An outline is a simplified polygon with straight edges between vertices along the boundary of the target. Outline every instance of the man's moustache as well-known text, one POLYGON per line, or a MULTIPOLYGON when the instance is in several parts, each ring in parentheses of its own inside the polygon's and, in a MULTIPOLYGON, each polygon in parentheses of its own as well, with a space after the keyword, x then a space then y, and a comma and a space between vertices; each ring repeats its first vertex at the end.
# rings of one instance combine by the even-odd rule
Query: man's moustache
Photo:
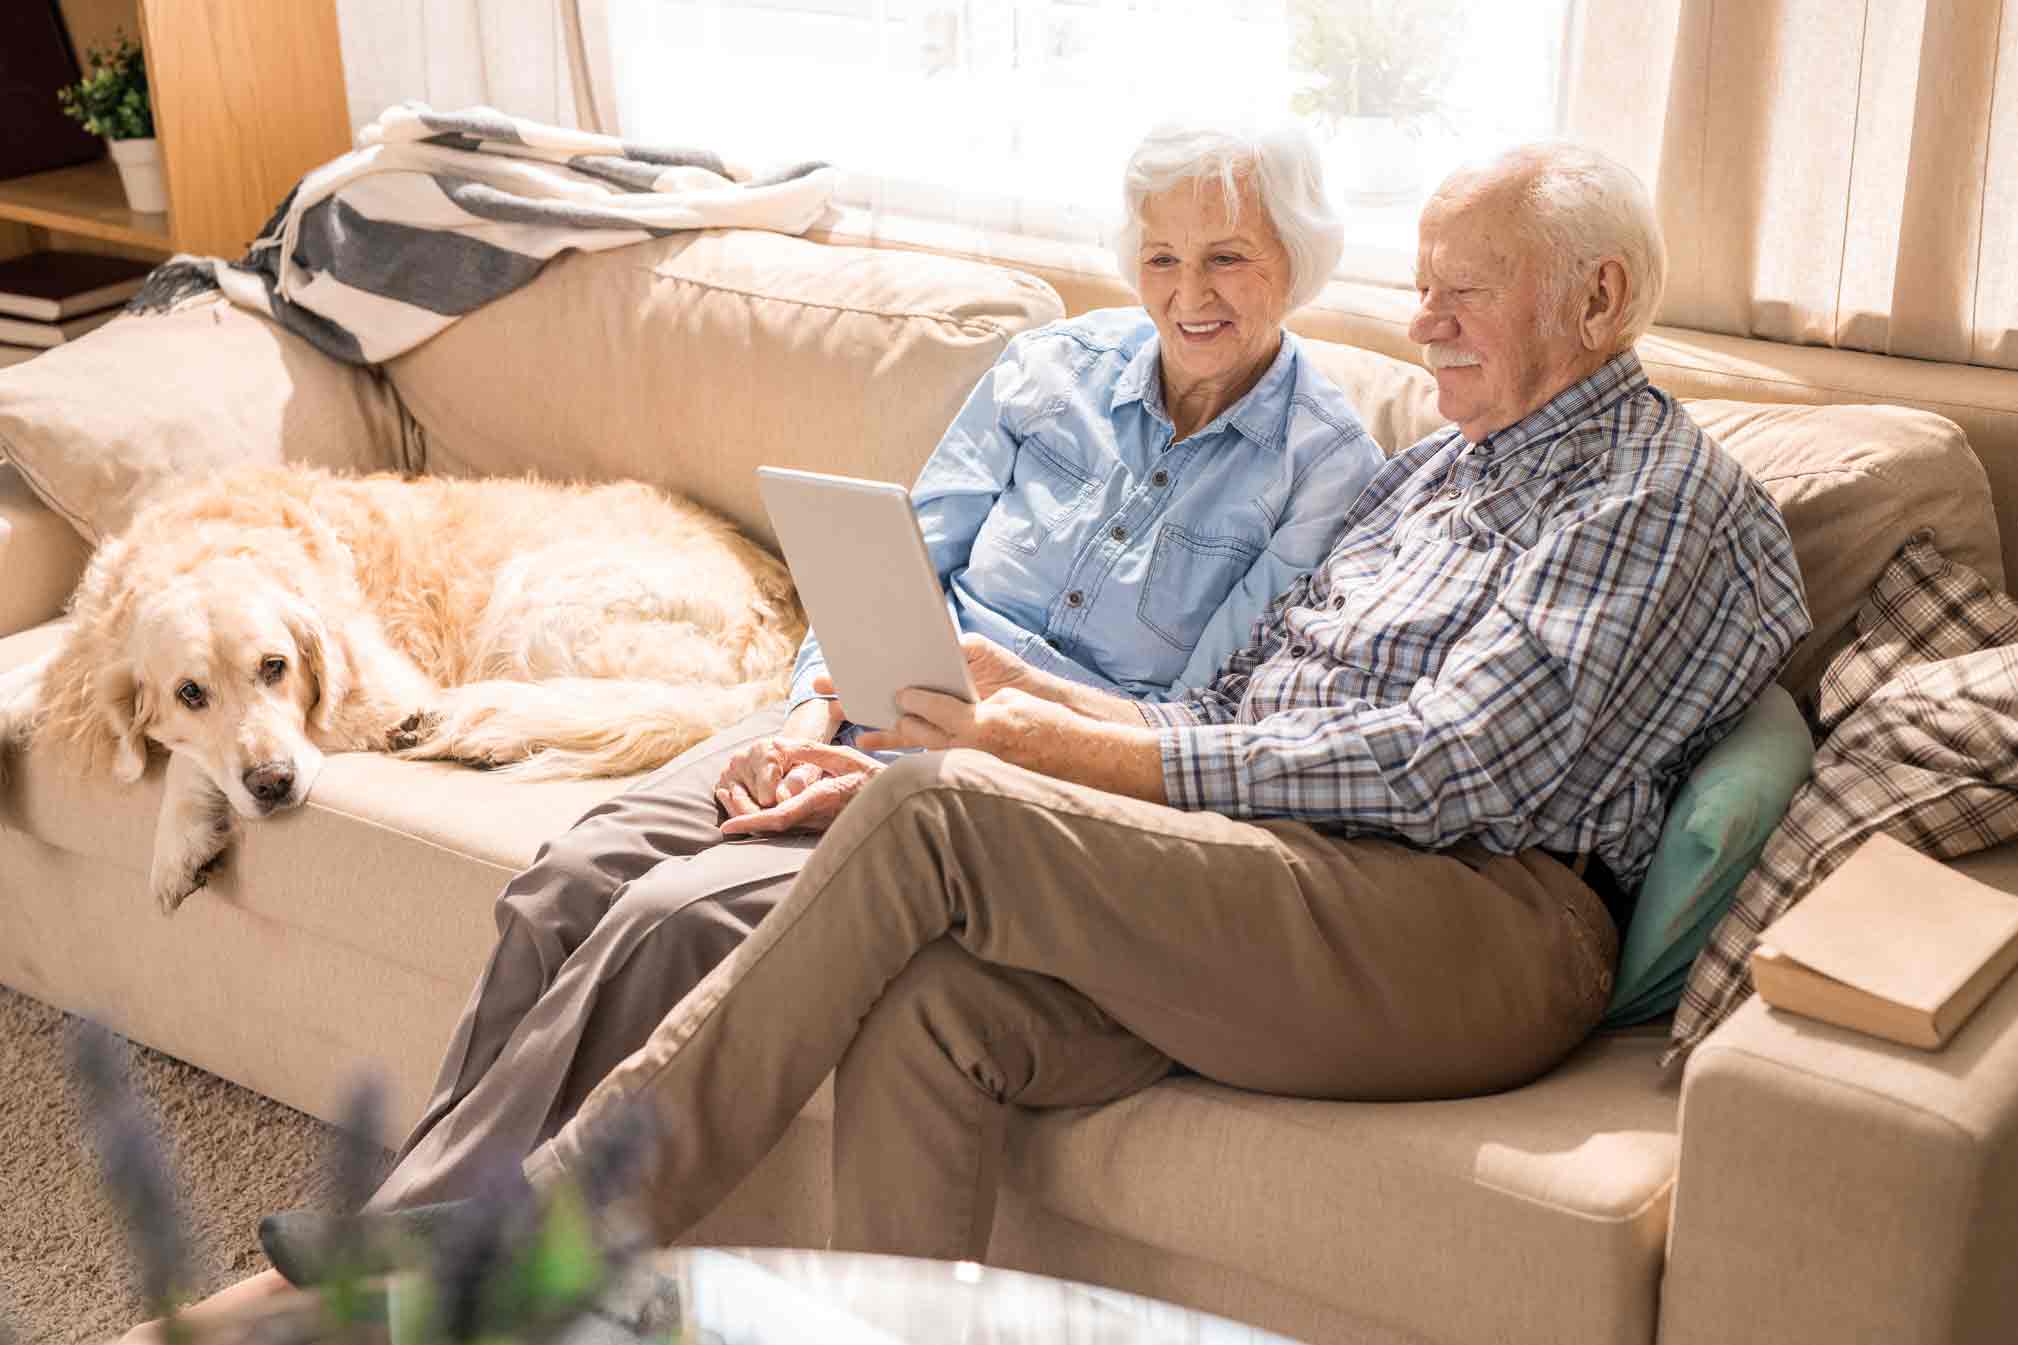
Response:
POLYGON ((1468 367, 1476 366, 1481 362, 1476 354, 1460 351, 1442 345, 1426 345, 1421 348, 1425 364, 1433 373, 1445 368, 1468 367))

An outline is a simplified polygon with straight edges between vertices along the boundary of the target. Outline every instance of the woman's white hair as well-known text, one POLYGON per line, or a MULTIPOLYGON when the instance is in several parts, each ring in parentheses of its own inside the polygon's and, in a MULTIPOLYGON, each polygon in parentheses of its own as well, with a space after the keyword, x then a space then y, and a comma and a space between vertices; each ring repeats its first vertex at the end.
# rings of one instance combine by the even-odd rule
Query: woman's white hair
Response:
POLYGON ((1319 151, 1308 133, 1294 123, 1263 129, 1238 129, 1215 125, 1167 122, 1152 128, 1130 155, 1123 176, 1123 217, 1112 246, 1119 273, 1132 292, 1136 290, 1144 202, 1151 196, 1184 183, 1218 182, 1235 213, 1240 205, 1239 181, 1248 179, 1288 255, 1290 274, 1288 312, 1314 299, 1334 272, 1343 248, 1343 225, 1326 197, 1319 151))
POLYGON ((1571 294, 1603 259, 1617 258, 1626 272, 1628 294, 1622 317, 1620 350, 1634 345, 1652 323, 1664 291, 1667 268, 1666 243, 1651 199, 1639 177, 1623 164, 1590 147, 1566 141, 1546 141, 1513 149, 1487 165, 1484 171, 1496 180, 1516 182, 1524 230, 1545 259, 1543 323, 1548 335, 1562 332, 1571 294))

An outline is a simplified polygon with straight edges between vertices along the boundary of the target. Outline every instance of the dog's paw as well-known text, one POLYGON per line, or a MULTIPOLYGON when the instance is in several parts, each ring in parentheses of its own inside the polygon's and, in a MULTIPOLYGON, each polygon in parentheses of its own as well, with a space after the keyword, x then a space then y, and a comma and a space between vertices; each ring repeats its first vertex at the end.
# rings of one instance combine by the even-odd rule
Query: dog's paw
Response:
POLYGON ((207 885, 210 879, 222 866, 237 829, 227 815, 220 815, 189 837, 186 844, 169 849, 158 845, 149 878, 151 894, 164 914, 172 916, 187 898, 207 885))
POLYGON ((431 711, 415 711, 387 732, 387 751, 400 752, 413 750, 435 735, 441 722, 441 716, 431 711))

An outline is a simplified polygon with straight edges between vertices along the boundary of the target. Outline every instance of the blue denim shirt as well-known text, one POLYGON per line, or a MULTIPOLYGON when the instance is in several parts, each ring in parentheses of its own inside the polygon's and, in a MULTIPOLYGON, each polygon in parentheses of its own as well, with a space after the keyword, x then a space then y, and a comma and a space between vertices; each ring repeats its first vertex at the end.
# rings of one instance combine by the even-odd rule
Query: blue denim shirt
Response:
MULTIPOLYGON (((923 535, 958 626, 1002 644, 1033 665, 1079 682, 1138 698, 1170 698, 1211 682, 1226 657, 1246 644, 1269 600, 1326 557, 1348 509, 1384 458, 1341 392, 1312 365, 1288 331, 1270 368, 1244 397, 1180 443, 1164 405, 1156 329, 1142 308, 1095 311, 1017 336, 975 390, 923 468, 911 492, 923 535)), ((826 668, 816 635, 809 633, 796 661, 792 705, 812 699, 811 679, 826 668)))

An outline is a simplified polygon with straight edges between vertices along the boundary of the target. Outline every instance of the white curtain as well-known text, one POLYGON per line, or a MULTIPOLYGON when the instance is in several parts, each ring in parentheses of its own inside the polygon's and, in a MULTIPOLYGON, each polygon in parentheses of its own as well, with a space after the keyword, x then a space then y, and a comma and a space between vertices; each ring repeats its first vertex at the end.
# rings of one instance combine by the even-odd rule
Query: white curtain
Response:
POLYGON ((601 22, 598 0, 336 0, 352 131, 375 119, 386 108, 412 99, 445 110, 482 104, 537 121, 585 129, 600 129, 603 116, 593 99, 600 51, 591 52, 581 40, 584 25, 601 22))
POLYGON ((1632 163, 1655 188, 1671 251, 1671 281, 1662 321, 1703 330, 2006 368, 2018 363, 2018 0, 1587 0, 1574 46, 1570 130, 1632 163))

